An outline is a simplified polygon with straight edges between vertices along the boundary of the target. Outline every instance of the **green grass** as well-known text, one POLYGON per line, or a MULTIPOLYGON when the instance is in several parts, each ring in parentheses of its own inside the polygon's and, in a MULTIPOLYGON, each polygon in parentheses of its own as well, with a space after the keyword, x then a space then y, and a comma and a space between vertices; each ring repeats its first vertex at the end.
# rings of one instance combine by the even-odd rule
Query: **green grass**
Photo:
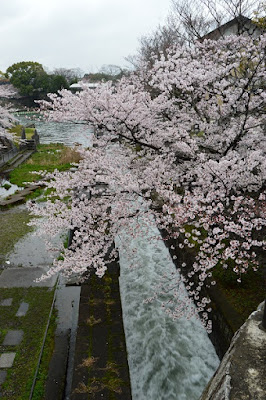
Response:
POLYGON ((54 348, 54 341, 56 326, 56 320, 57 314, 55 310, 53 311, 46 339, 42 356, 40 365, 37 376, 34 390, 32 400, 45 400, 45 396, 46 382, 48 376, 49 366, 50 360, 51 360, 54 348))
MULTIPOLYGON (((29 396, 42 344, 48 318, 53 298, 54 292, 47 288, 32 288, 23 288, 1 289, 0 296, 0 300, 12 297, 13 301, 11 307, 6 307, 0 306, 0 325, 2 330, 23 330, 24 334, 21 344, 12 348, 16 353, 15 361, 12 367, 8 370, 8 374, 2 388, 2 400, 27 400, 29 396), (29 303, 29 309, 25 317, 16 317, 15 315, 22 301, 29 303)), ((6 346, 0 345, 0 353, 11 349, 6 346)), ((40 399, 43 397, 36 397, 35 400, 40 399)))
POLYGON ((52 172, 56 169, 59 171, 64 171, 68 169, 72 166, 72 163, 76 163, 80 161, 81 158, 79 153, 72 149, 61 144, 42 144, 37 147, 37 152, 33 154, 31 158, 27 161, 16 168, 10 173, 10 182, 17 185, 21 187, 25 186, 27 182, 34 182, 38 181, 41 177, 40 171, 52 172))
POLYGON ((5 183, 2 187, 7 190, 9 190, 11 187, 11 185, 7 183, 5 183))
MULTIPOLYGON (((19 139, 21 139, 21 135, 23 127, 23 126, 18 124, 18 125, 13 126, 9 131, 14 134, 14 142, 17 143, 19 142, 19 139)), ((27 140, 30 140, 34 134, 35 128, 25 128, 25 135, 27 140)))

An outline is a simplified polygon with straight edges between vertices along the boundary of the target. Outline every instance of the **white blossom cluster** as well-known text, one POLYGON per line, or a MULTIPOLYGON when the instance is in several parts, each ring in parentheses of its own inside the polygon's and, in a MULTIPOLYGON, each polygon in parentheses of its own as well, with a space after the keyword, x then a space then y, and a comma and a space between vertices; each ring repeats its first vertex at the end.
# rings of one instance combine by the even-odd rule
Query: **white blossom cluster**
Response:
MULTIPOLYGON (((94 269, 100 277, 104 274, 109 259, 115 255, 115 249, 108 256, 108 251, 122 226, 127 226, 129 219, 140 217, 148 222, 150 213, 155 216, 159 228, 167 230, 168 234, 177 239, 179 250, 185 247, 198 249, 195 261, 186 281, 187 290, 196 303, 199 311, 203 312, 203 319, 207 322, 208 301, 199 294, 205 284, 213 284, 212 272, 217 265, 233 269, 238 280, 250 269, 259 268, 256 249, 263 249, 265 245, 262 232, 265 228, 265 177, 266 173, 265 144, 265 66, 264 53, 266 36, 253 39, 249 37, 233 36, 217 41, 204 41, 191 48, 176 46, 170 49, 167 56, 157 57, 151 70, 145 66, 113 85, 109 83, 103 84, 94 90, 85 89, 76 95, 64 90, 59 93, 50 95, 50 101, 41 104, 44 114, 49 118, 61 121, 70 120, 95 125, 94 147, 84 152, 84 158, 75 172, 55 173, 47 185, 56 189, 57 198, 48 202, 44 209, 33 206, 33 211, 48 217, 43 229, 52 235, 63 229, 75 228, 73 244, 64 253, 64 260, 55 262, 53 271, 64 270, 66 274, 77 273, 88 273, 94 269), (89 188, 92 193, 90 199, 83 195, 84 188, 89 188)), ((175 309, 171 308, 173 317, 183 313, 184 306, 177 302, 175 309)), ((139 234, 136 226, 132 235, 139 234)))

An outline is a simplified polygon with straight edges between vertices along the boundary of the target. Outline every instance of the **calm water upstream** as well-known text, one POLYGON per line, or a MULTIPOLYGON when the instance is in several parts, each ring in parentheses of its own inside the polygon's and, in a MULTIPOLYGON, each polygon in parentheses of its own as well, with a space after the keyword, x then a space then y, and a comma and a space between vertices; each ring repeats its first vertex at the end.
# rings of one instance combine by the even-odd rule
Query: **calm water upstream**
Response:
POLYGON ((39 120, 35 115, 16 115, 16 117, 20 122, 22 124, 26 126, 34 123, 38 133, 40 136, 40 142, 45 144, 53 142, 56 143, 63 143, 69 146, 79 143, 85 147, 89 147, 91 143, 91 137, 93 130, 93 128, 85 124, 64 123, 54 122, 49 121, 49 122, 39 120))
MULTIPOLYGON (((176 270, 163 241, 152 240, 152 237, 160 235, 152 220, 148 232, 144 230, 142 235, 134 239, 124 231, 116 240, 119 247, 121 271, 120 286, 131 380, 133 400, 197 400, 219 364, 219 360, 205 330, 195 317, 189 320, 185 318, 174 321, 162 310, 160 302, 156 301, 146 304, 145 300, 153 295, 154 287, 160 283, 163 274, 170 274, 176 270), (137 249, 133 257, 132 248, 137 249), (134 268, 130 267, 132 263, 138 266, 134 268)), ((77 142, 85 146, 89 146, 92 131, 90 127, 83 125, 37 121, 33 121, 40 136, 41 143, 60 142, 71 145, 77 142)), ((20 121, 24 124, 32 123, 28 118, 20 117, 20 121)))

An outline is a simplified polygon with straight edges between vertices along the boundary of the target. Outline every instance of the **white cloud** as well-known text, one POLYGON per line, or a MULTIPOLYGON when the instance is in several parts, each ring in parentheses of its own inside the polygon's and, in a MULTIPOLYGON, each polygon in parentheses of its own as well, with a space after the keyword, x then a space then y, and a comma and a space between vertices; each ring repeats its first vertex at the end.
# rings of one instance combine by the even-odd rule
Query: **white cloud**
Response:
POLYGON ((133 1, 125 0, 29 0, 9 0, 1 10, 0 21, 0 46, 1 54, 0 69, 5 69, 15 62, 26 60, 37 61, 50 68, 57 67, 80 67, 85 70, 93 66, 99 67, 103 64, 124 64, 124 57, 135 52, 140 36, 148 33, 164 20, 168 12, 171 0, 164 1, 160 0, 137 0, 133 1))

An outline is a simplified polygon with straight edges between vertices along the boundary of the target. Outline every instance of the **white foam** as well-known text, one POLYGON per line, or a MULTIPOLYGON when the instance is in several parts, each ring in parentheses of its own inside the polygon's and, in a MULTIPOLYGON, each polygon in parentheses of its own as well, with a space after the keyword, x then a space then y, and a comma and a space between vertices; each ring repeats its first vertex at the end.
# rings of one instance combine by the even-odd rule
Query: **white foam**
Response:
POLYGON ((185 318, 174 321, 163 311, 159 300, 149 303, 143 302, 154 294, 154 285, 160 284, 163 274, 167 273, 176 272, 167 248, 162 240, 151 240, 154 235, 158 236, 159 232, 151 221, 149 232, 145 231, 145 235, 134 239, 125 232, 121 233, 116 241, 119 248, 121 272, 120 281, 120 287, 129 364, 133 400, 195 400, 199 398, 204 388, 219 365, 219 360, 205 330, 199 321, 195 317, 189 320, 185 318), (131 253, 133 248, 137 249, 136 254, 131 253))

